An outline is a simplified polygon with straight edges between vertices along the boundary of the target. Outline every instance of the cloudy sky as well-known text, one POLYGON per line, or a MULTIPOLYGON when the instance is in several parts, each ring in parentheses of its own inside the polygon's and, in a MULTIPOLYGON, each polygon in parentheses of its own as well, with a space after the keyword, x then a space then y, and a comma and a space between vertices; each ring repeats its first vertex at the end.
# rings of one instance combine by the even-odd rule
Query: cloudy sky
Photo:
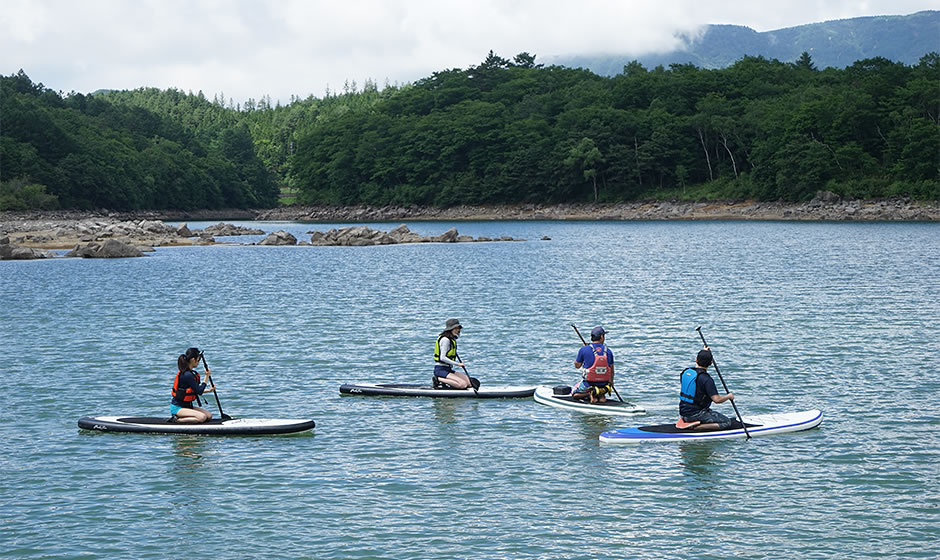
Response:
POLYGON ((239 102, 267 95, 286 104, 292 95, 322 97, 327 90, 341 90, 347 81, 402 84, 448 68, 463 68, 480 63, 490 49, 507 59, 526 51, 542 59, 555 55, 610 53, 634 55, 671 50, 675 31, 693 31, 708 23, 738 24, 764 31, 827 20, 874 15, 902 15, 940 7, 937 0, 846 1, 842 0, 409 0, 0 0, 0 74, 9 75, 23 69, 31 79, 57 91, 87 93, 98 89, 171 88, 217 95, 239 102))

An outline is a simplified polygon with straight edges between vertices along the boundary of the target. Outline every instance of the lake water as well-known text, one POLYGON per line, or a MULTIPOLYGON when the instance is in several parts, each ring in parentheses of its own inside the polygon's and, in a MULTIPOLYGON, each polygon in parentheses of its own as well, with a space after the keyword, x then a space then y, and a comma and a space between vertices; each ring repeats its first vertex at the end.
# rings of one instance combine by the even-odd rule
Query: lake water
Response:
MULTIPOLYGON (((426 244, 352 248, 229 246, 161 248, 146 258, 114 260, 67 259, 0 263, 0 328, 8 394, 0 426, 3 450, 0 460, 0 556, 12 558, 934 558, 940 555, 940 374, 940 224, 728 222, 409 222, 415 232, 434 236, 455 225, 462 234, 526 238, 525 242, 426 244), (435 338, 449 316, 463 321, 460 354, 483 384, 572 384, 578 339, 573 329, 604 325, 617 362, 619 394, 646 407, 649 415, 623 419, 582 415, 541 405, 528 399, 442 401, 429 399, 340 396, 338 386, 347 381, 428 382, 435 338), (597 441, 605 429, 675 420, 679 374, 701 346, 695 328, 700 325, 743 415, 821 408, 826 418, 818 430, 751 440, 614 446, 597 441), (177 355, 190 345, 204 349, 226 414, 245 417, 310 417, 318 423, 315 433, 279 437, 205 437, 89 433, 77 429, 78 417, 96 414, 165 415, 177 355)), ((340 224, 238 223, 271 231, 286 229, 303 238, 340 224)))

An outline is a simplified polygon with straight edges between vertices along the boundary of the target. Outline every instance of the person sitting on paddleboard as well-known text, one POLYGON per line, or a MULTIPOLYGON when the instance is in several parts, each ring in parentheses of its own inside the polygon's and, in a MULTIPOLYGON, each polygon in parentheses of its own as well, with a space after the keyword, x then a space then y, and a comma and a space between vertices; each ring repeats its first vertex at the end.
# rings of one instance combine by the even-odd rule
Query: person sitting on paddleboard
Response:
MULTIPOLYGON (((193 406, 193 403, 201 393, 214 391, 214 387, 207 387, 206 383, 201 383, 199 374, 194 371, 201 359, 201 354, 197 348, 190 348, 178 357, 178 371, 176 375, 171 393, 172 397, 170 410, 171 414, 171 421, 182 423, 202 423, 212 419, 212 413, 205 409, 193 406)), ((210 374, 210 370, 206 366, 206 373, 210 374)))
POLYGON ((703 430, 726 429, 732 425, 733 420, 720 413, 710 409, 711 403, 722 403, 734 399, 734 394, 719 395, 714 381, 707 371, 708 367, 712 365, 713 359, 710 349, 706 346, 703 350, 699 351, 696 358, 696 367, 683 370, 681 377, 679 411, 681 420, 687 424, 701 423, 693 428, 703 430))
POLYGON ((612 351, 605 344, 606 331, 600 325, 591 330, 591 343, 580 348, 574 364, 582 373, 582 379, 572 392, 572 398, 581 400, 588 397, 591 403, 600 402, 606 402, 606 394, 611 391, 614 372, 614 360, 612 351))
POLYGON ((466 364, 458 361, 456 341, 460 334, 462 327, 458 319, 447 319, 443 333, 439 335, 435 344, 434 355, 435 366, 432 380, 434 388, 439 388, 442 383, 452 388, 459 389, 467 389, 471 384, 469 377, 464 373, 459 373, 454 370, 454 366, 464 368, 466 364))

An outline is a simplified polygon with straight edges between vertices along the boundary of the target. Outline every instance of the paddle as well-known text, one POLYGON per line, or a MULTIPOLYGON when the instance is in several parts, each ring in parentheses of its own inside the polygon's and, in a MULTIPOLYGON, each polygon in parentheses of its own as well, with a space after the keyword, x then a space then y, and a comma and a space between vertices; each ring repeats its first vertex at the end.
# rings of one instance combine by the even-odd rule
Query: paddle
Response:
POLYGON ((200 357, 202 361, 206 371, 206 378, 212 387, 215 398, 220 414, 221 420, 228 420, 232 418, 225 414, 222 409, 215 385, 211 378, 208 365, 204 357, 204 353, 200 351, 200 357))
MULTIPOLYGON (((572 326, 584 345, 588 345, 584 338, 581 334, 576 326, 572 322, 571 326, 572 326)), ((614 392, 622 404, 624 402, 618 391, 616 389, 612 380, 610 385, 614 392)))
MULTIPOLYGON (((462 368, 467 376, 474 391, 475 395, 479 396, 478 395, 478 390, 480 386, 479 380, 470 376, 465 366, 461 365, 462 368)), ((459 362, 463 362, 455 351, 455 356, 459 362)))
MULTIPOLYGON (((731 399, 731 403, 739 421, 740 421, 746 435, 746 439, 751 439, 745 424, 739 412, 733 399, 731 399)), ((723 379, 712 352, 712 364, 713 364, 726 393, 726 394, 731 392, 723 379)), ((701 331, 701 326, 695 328, 702 340, 704 347, 709 347, 701 331)))

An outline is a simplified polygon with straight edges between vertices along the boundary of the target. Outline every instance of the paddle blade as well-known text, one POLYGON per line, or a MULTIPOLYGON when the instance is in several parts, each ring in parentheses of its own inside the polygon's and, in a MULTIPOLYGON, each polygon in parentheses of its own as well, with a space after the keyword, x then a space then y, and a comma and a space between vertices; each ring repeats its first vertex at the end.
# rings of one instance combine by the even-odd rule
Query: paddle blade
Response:
POLYGON ((470 383, 474 390, 478 390, 480 387, 480 382, 477 378, 471 377, 469 377, 470 383))

